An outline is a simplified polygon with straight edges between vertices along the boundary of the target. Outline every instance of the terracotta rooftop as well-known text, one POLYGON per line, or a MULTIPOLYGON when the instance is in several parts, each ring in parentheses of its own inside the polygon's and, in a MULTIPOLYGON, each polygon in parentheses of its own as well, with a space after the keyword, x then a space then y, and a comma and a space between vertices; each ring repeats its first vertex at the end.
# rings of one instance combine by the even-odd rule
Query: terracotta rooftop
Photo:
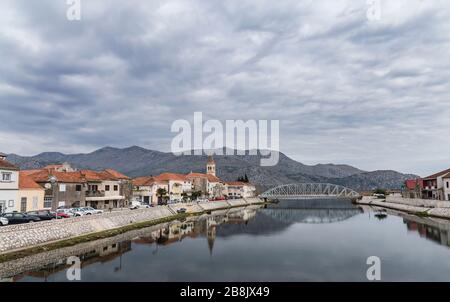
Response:
POLYGON ((146 177, 139 177, 132 180, 133 185, 136 186, 149 186, 156 182, 154 178, 149 176, 144 176, 146 177))
POLYGON ((110 174, 114 177, 120 180, 123 179, 129 180, 130 178, 127 176, 113 169, 107 169, 104 171, 110 174))
POLYGON ((197 173, 192 172, 186 175, 187 178, 207 178, 209 182, 222 182, 219 178, 215 176, 210 174, 198 173, 197 173))
POLYGON ((184 181, 187 179, 186 175, 173 173, 164 173, 154 177, 156 181, 166 181, 173 180, 180 181, 184 181))
POLYGON ((424 178, 424 180, 428 180, 435 179, 442 176, 446 175, 450 173, 450 169, 447 169, 443 171, 437 173, 424 178))
POLYGON ((15 170, 13 171, 19 170, 19 168, 13 164, 5 160, 1 159, 0 160, 0 167, 1 169, 10 170, 15 170))
POLYGON ((29 176, 26 172, 27 171, 20 171, 19 174, 19 189, 39 189, 44 190, 43 188, 34 181, 32 177, 29 176))

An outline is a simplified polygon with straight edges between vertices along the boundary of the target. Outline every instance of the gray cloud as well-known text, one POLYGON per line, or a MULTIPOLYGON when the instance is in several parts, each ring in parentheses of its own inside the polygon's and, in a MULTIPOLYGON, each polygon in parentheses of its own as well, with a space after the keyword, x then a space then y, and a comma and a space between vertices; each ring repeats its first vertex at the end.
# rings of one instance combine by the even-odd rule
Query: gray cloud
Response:
POLYGON ((352 164, 364 169, 394 169, 422 174, 447 167, 450 148, 450 103, 448 99, 450 60, 446 55, 450 49, 450 4, 446 1, 382 1, 381 21, 371 22, 366 19, 367 1, 245 1, 82 1, 82 22, 66 21, 66 0, 31 1, 7 0, 0 3, 0 57, 2 64, 0 76, 0 150, 30 155, 44 151, 85 152, 107 145, 120 146, 136 145, 166 151, 170 148, 172 122, 178 118, 193 119, 193 111, 203 111, 205 118, 224 119, 279 119, 281 123, 281 150, 294 158, 305 163, 331 162, 352 164))

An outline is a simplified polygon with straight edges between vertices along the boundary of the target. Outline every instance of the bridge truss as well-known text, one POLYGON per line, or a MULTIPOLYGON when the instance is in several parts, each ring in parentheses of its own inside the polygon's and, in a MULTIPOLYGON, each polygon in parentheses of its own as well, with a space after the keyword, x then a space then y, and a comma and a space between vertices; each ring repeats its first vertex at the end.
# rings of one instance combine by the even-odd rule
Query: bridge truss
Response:
POLYGON ((360 197, 359 193, 353 190, 339 185, 319 183, 301 183, 295 184, 282 185, 271 189, 265 192, 260 195, 261 198, 276 199, 312 199, 333 198, 354 199, 360 197))

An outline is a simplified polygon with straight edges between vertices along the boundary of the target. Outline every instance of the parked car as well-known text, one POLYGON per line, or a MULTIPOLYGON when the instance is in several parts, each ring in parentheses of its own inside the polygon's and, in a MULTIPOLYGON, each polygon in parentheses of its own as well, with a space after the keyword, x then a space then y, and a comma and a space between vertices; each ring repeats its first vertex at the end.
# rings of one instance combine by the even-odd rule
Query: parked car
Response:
POLYGON ((58 217, 63 218, 69 218, 75 216, 75 214, 74 213, 70 211, 70 209, 63 208, 61 209, 57 209, 57 211, 56 212, 58 217))
POLYGON ((4 217, 0 217, 0 226, 5 226, 9 224, 9 223, 8 219, 4 217))
POLYGON ((185 208, 181 208, 177 210, 177 213, 186 213, 187 209, 185 208))
POLYGON ((131 210, 133 210, 145 208, 151 208, 152 206, 146 204, 134 203, 136 204, 132 204, 129 208, 131 210))
POLYGON ((23 213, 14 212, 12 213, 5 213, 0 216, 3 217, 7 219, 9 224, 16 224, 29 223, 41 221, 42 220, 38 217, 34 216, 30 216, 23 213))
POLYGON ((56 214, 48 210, 40 210, 38 211, 34 211, 26 212, 25 214, 29 216, 38 217, 43 221, 46 220, 51 220, 56 219, 56 214))
POLYGON ((86 213, 85 212, 80 209, 82 208, 72 208, 68 210, 73 213, 73 216, 78 217, 86 215, 86 213))
POLYGON ((93 209, 95 208, 89 207, 84 207, 80 209, 86 213, 86 215, 102 214, 103 212, 103 210, 93 209))

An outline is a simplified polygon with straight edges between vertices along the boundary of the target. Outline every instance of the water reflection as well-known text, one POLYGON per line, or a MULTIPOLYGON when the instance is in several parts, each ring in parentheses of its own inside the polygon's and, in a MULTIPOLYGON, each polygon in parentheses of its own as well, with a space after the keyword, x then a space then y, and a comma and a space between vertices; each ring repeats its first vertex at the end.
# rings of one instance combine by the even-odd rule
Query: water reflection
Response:
MULTIPOLYGON (((298 271, 295 270, 289 274, 294 275, 308 268, 310 263, 321 263, 323 258, 315 259, 321 255, 329 261, 335 261, 334 267, 342 263, 355 263, 354 259, 362 258, 360 262, 365 263, 364 257, 367 246, 381 247, 379 243, 374 241, 371 236, 363 236, 369 231, 376 232, 382 239, 388 225, 393 231, 399 228, 417 236, 450 247, 450 225, 448 221, 418 217, 392 211, 355 206, 349 201, 323 200, 309 201, 285 201, 265 207, 255 206, 213 212, 208 215, 202 215, 130 232, 118 236, 32 256, 18 260, 0 264, 0 278, 4 281, 65 281, 66 262, 68 257, 75 255, 81 259, 83 273, 86 269, 96 277, 86 277, 83 281, 115 280, 114 275, 120 276, 117 280, 161 281, 158 277, 164 270, 167 280, 208 280, 213 276, 219 280, 241 280, 237 277, 244 273, 242 269, 252 261, 257 262, 244 272, 252 278, 239 277, 245 280, 258 280, 258 271, 268 267, 280 267, 279 275, 272 275, 263 280, 302 280, 309 277, 302 275, 293 279, 283 279, 288 267, 299 265, 298 271), (240 254, 241 247, 250 248, 245 244, 250 240, 258 243, 266 248, 252 249, 251 255, 240 254), (373 216, 382 213, 385 217, 381 220, 367 220, 364 211, 373 216), (330 248, 341 244, 342 255, 336 251, 331 255, 327 255, 330 248), (373 227, 375 221, 384 224, 383 229, 373 227), (137 268, 144 276, 138 277, 133 275, 137 268), (343 240, 343 238, 357 238, 355 242, 343 240), (227 279, 225 272, 230 269, 228 273, 234 276, 227 279), (286 256, 271 257, 275 252, 286 256), (324 224, 321 228, 315 227, 317 223, 324 224), (222 275, 208 275, 220 271, 222 275), (348 242, 348 248, 341 243, 348 242)), ((320 280, 320 274, 334 274, 336 267, 328 271, 322 271, 318 268, 311 267, 308 275, 320 280)), ((382 246, 387 254, 391 248, 395 250, 391 243, 382 246)), ((358 272, 362 269, 348 267, 349 273, 353 270, 358 272)), ((346 275, 342 274, 334 276, 338 279, 346 275)))

